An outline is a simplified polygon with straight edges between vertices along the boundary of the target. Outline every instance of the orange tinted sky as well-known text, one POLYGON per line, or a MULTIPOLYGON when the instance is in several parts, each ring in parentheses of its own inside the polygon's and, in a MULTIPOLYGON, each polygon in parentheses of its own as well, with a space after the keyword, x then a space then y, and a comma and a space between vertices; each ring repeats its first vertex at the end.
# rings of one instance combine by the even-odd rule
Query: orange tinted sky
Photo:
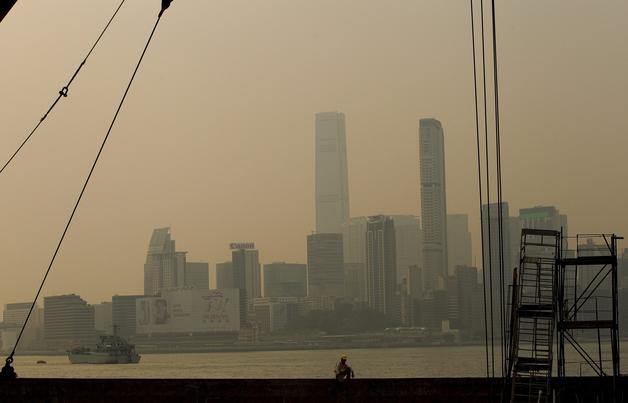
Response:
MULTIPOLYGON (((417 126, 421 116, 441 119, 446 137, 448 211, 470 214, 476 256, 479 237, 468 2, 456 0, 308 0, 176 0, 165 15, 43 294, 75 292, 96 303, 114 294, 142 292, 144 258, 151 230, 169 224, 180 249, 189 251, 189 259, 215 263, 229 258, 228 242, 251 239, 258 245, 262 261, 305 261, 305 236, 314 228, 313 191, 313 113, 336 109, 346 113, 351 215, 419 213, 417 126)), ((555 0, 539 2, 498 2, 504 193, 512 211, 538 204, 553 204, 569 215, 571 232, 613 231, 628 236, 624 158, 628 149, 628 23, 628 5, 622 1, 555 0)), ((0 178, 0 203, 1 304, 31 299, 156 15, 159 1, 128 1, 62 103, 15 163, 0 178)), ((20 0, 0 25, 0 52, 2 59, 0 110, 0 156, 3 161, 35 123, 74 70, 119 2, 20 0)))

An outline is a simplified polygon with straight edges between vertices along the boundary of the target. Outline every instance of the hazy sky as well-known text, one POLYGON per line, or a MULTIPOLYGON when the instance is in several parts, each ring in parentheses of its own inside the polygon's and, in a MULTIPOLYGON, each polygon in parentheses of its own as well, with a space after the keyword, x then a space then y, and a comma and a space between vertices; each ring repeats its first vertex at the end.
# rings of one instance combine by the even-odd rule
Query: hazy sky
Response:
MULTIPOLYGON (((76 292, 94 304, 115 294, 138 293, 143 290, 143 263, 152 228, 171 225, 179 249, 189 251, 188 259, 215 263, 230 258, 228 242, 251 240, 259 246, 261 261, 305 261, 305 237, 314 227, 314 112, 336 110, 346 113, 351 214, 419 214, 417 119, 432 116, 442 121, 445 130, 448 212, 470 214, 476 256, 479 238, 469 14, 468 0, 176 0, 165 15, 42 295, 76 292)), ((553 204, 569 216, 570 232, 607 231, 627 235, 625 159, 628 151, 628 3, 622 0, 498 1, 504 196, 513 211, 538 204, 553 204)), ((158 11, 159 0, 129 0, 60 105, 13 165, 0 178, 0 257, 0 304, 31 299, 158 11)), ((1 72, 0 79, 0 158, 3 162, 35 123, 76 68, 119 1, 20 0, 0 25, 1 72)))

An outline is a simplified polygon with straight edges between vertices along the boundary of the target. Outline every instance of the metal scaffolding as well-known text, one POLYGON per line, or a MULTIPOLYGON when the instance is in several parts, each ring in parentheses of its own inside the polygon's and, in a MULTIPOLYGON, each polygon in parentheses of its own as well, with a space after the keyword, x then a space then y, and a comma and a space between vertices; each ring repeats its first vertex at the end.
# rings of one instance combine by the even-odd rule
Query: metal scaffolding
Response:
POLYGON ((511 377, 510 402, 528 402, 548 401, 551 389, 550 383, 552 374, 554 332, 556 313, 557 279, 557 263, 560 259, 561 247, 561 233, 557 231, 534 229, 523 229, 521 235, 520 261, 519 268, 513 279, 512 296, 509 365, 509 373, 511 377))
POLYGON ((559 377, 591 374, 617 377, 620 373, 620 363, 618 329, 618 311, 617 240, 624 239, 613 234, 584 234, 571 238, 562 238, 565 250, 559 264, 558 278, 559 282, 557 333, 558 353, 558 373, 559 377))

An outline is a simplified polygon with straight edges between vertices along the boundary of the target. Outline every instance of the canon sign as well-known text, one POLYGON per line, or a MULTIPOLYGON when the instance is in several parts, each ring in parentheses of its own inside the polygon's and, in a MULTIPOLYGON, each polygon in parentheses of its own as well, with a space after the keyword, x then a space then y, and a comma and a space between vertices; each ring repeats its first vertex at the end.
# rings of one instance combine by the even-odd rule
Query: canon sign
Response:
POLYGON ((252 242, 241 242, 239 243, 230 243, 230 249, 233 250, 237 250, 254 249, 255 247, 254 243, 252 242))

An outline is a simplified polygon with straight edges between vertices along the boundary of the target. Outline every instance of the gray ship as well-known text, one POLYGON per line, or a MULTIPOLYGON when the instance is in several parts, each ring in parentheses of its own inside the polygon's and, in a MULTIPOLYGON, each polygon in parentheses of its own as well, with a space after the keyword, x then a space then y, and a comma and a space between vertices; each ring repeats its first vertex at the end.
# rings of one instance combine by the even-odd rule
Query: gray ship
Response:
POLYGON ((135 346, 129 343, 124 339, 116 335, 108 335, 106 336, 100 336, 100 340, 95 349, 84 347, 75 348, 68 352, 68 358, 72 364, 120 364, 139 363, 141 356, 135 352, 135 346))

